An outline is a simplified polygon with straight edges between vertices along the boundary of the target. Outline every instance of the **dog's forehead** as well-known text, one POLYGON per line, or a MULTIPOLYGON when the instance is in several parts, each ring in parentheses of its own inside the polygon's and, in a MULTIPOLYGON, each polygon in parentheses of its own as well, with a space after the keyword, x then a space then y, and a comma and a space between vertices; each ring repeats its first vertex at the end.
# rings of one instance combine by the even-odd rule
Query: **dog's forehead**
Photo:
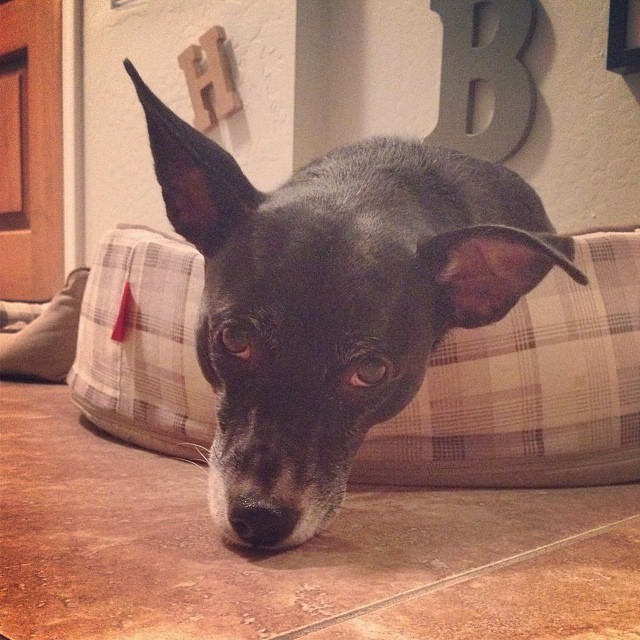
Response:
POLYGON ((244 256, 251 264, 254 277, 265 285, 266 289, 285 296, 290 295, 302 300, 311 296, 317 303, 326 302, 338 304, 348 298, 352 304, 369 301, 382 291, 391 298, 402 289, 407 272, 414 264, 415 255, 401 239, 376 221, 375 217, 365 214, 339 217, 325 214, 321 211, 298 210, 293 212, 268 213, 256 216, 252 222, 250 249, 244 256))
POLYGON ((321 208, 287 207, 260 210, 250 217, 220 254, 212 267, 215 275, 217 293, 225 306, 254 311, 264 309, 280 309, 286 316, 299 318, 301 322, 313 322, 319 326, 324 322, 335 327, 341 325, 350 330, 374 333, 384 332, 392 308, 408 291, 410 277, 415 270, 415 244, 380 226, 373 217, 364 213, 347 216, 330 215, 321 208))

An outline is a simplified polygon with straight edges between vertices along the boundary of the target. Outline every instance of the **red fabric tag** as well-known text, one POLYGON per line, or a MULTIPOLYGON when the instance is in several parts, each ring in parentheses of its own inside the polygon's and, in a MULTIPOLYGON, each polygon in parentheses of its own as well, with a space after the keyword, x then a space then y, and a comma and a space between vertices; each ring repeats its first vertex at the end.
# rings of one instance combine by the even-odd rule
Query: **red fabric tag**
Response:
POLYGON ((111 337, 113 341, 121 342, 125 341, 127 328, 127 318, 132 300, 132 295, 130 285, 127 280, 124 285, 118 313, 113 329, 111 337))

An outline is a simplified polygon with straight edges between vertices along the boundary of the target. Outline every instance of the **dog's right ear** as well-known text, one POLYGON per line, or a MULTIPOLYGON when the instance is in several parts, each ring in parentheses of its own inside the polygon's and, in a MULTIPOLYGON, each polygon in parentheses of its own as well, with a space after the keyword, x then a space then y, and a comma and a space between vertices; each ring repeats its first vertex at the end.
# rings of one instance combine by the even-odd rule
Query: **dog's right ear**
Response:
POLYGON ((497 225, 478 225, 442 233, 428 240, 420 246, 420 253, 430 273, 435 274, 439 311, 448 328, 455 327, 473 328, 483 326, 500 320, 515 305, 519 298, 534 289, 554 265, 559 266, 580 285, 587 285, 588 279, 572 261, 574 251, 573 238, 557 236, 549 233, 532 233, 509 227, 497 225))
POLYGON ((231 155, 211 140, 180 119, 158 99, 143 81, 132 63, 127 59, 124 63, 125 68, 132 80, 145 113, 157 179, 160 184, 169 219, 175 230, 198 248, 205 255, 211 255, 223 244, 230 230, 257 207, 264 195, 253 187, 231 155))

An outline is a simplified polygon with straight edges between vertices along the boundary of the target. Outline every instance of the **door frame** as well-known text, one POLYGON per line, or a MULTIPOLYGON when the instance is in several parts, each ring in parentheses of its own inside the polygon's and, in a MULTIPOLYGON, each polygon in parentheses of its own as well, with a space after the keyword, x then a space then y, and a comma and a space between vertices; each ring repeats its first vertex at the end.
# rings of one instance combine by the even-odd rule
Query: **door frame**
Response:
POLYGON ((83 21, 82 0, 62 0, 62 83, 63 155, 63 186, 64 268, 66 274, 75 268, 88 264, 85 249, 84 179, 83 78, 83 21))

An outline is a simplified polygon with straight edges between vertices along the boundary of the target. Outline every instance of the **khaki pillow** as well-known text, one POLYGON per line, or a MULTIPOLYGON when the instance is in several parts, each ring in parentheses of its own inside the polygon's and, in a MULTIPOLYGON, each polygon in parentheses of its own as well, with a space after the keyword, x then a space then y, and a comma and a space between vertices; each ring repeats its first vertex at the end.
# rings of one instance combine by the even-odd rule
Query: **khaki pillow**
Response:
POLYGON ((15 332, 34 320, 42 314, 47 308, 49 303, 25 302, 0 300, 0 332, 15 332))
POLYGON ((0 333, 0 376, 24 378, 56 382, 64 382, 75 357, 79 318, 82 299, 88 276, 88 269, 83 268, 74 271, 69 275, 65 286, 51 301, 37 317, 16 333, 0 333))

